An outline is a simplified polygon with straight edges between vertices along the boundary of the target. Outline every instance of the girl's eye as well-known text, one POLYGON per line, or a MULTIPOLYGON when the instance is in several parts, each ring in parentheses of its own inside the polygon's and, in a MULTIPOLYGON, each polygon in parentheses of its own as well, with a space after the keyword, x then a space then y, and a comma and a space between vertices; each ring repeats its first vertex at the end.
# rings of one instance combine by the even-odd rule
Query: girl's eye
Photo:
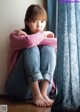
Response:
POLYGON ((40 22, 43 23, 45 21, 43 20, 40 22))
POLYGON ((45 20, 42 20, 41 23, 46 22, 45 20))
POLYGON ((34 23, 37 21, 35 20, 31 21, 34 23))

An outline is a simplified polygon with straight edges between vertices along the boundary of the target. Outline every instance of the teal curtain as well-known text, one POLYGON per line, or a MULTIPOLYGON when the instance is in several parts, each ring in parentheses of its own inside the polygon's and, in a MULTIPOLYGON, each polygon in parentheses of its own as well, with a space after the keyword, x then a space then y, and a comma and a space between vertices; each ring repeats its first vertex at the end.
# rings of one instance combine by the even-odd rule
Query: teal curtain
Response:
MULTIPOLYGON (((54 75, 56 80, 56 86, 58 90, 58 92, 57 96, 55 100, 55 102, 52 107, 53 110, 55 106, 56 107, 60 109, 62 107, 64 109, 69 109, 73 110, 77 109, 80 105, 80 2, 74 2, 60 3, 60 0, 57 6, 58 8, 56 9, 58 9, 56 13, 57 13, 57 19, 58 17, 56 24, 57 22, 57 40, 58 38, 57 46, 58 44, 57 53, 57 63, 56 70, 54 75)), ((52 4, 54 5, 53 0, 47 0, 48 12, 48 18, 50 18, 50 14, 52 15, 54 13, 55 9, 53 7, 54 11, 52 9, 49 15, 49 10, 52 4)), ((51 22, 47 24, 50 24, 49 29, 54 25, 54 23, 53 21, 49 21, 51 22)), ((58 2, 58 0, 55 1, 58 2)))
POLYGON ((56 0, 47 0, 47 4, 48 18, 48 30, 52 31, 52 33, 53 31, 56 36, 56 0))

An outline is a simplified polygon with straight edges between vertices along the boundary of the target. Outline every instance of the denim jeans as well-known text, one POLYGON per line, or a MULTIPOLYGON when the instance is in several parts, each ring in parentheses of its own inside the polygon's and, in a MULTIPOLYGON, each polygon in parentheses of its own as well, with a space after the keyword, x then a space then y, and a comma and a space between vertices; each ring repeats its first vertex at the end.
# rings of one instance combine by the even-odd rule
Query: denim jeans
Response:
POLYGON ((51 90, 53 82, 53 76, 56 64, 56 55, 53 47, 49 46, 38 46, 40 47, 35 46, 34 47, 25 49, 23 50, 22 51, 18 61, 17 62, 14 69, 10 75, 10 76, 7 81, 7 86, 6 84, 7 91, 10 96, 13 96, 19 99, 23 99, 27 100, 32 98, 31 84, 33 82, 37 80, 48 80, 50 82, 48 88, 48 92, 47 90, 48 94, 51 90))

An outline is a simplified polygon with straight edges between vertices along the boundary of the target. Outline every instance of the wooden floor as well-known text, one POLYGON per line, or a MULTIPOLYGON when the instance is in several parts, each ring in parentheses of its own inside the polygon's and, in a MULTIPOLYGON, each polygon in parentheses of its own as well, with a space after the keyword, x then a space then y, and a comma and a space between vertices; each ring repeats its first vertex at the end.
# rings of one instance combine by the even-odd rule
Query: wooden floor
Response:
MULTIPOLYGON (((0 106, 3 105, 3 106, 7 105, 7 107, 8 111, 6 112, 51 112, 51 108, 49 107, 42 107, 44 108, 40 107, 37 107, 31 104, 31 102, 23 102, 19 101, 21 102, 17 101, 11 101, 9 98, 5 97, 1 97, 0 95, 0 106)), ((0 112, 1 112, 1 111, 0 110, 0 112)))

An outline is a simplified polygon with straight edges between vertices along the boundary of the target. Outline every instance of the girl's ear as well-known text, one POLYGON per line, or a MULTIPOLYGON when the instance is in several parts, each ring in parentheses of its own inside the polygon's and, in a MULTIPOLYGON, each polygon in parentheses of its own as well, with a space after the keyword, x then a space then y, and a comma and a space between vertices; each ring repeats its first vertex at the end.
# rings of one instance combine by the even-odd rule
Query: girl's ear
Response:
POLYGON ((27 26, 28 24, 28 22, 24 20, 24 22, 27 26))
POLYGON ((29 22, 25 21, 26 25, 28 25, 28 23, 29 22))

